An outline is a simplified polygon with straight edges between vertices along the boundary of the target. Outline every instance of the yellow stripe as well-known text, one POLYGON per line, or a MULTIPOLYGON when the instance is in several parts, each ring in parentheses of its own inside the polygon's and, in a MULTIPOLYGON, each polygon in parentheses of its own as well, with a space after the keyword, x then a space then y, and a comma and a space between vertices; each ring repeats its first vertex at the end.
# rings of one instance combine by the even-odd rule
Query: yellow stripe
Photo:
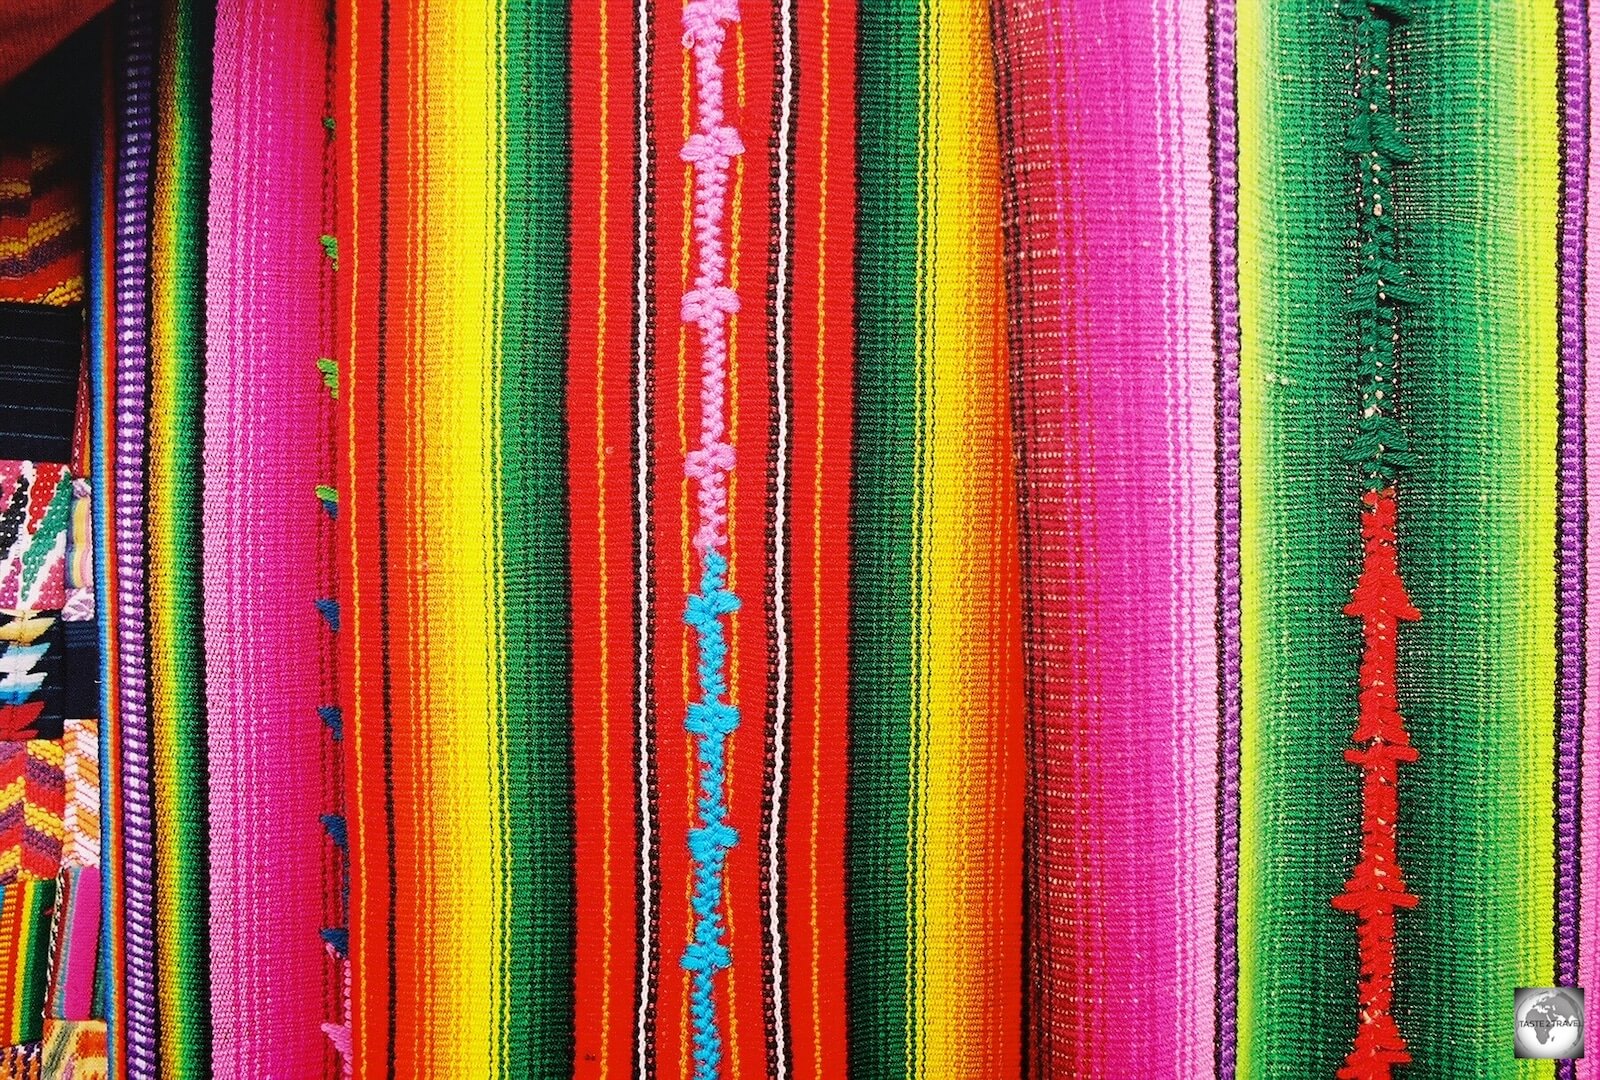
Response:
POLYGON ((418 468, 427 488, 415 505, 428 511, 417 524, 427 570, 416 575, 433 650, 417 658, 419 713, 428 717, 429 739, 418 751, 431 765, 425 782, 432 812, 420 823, 429 926, 416 929, 430 938, 430 982, 422 1003, 418 1075, 477 1080, 499 1075, 505 992, 495 963, 505 939, 505 839, 498 813, 502 754, 496 711, 501 642, 486 624, 497 610, 494 449, 498 428, 494 383, 498 355, 496 305, 500 272, 498 237, 500 159, 497 69, 490 55, 501 16, 495 0, 461 0, 428 9, 420 83, 429 95, 418 118, 423 169, 417 178, 421 241, 416 279, 421 319, 413 364, 423 400, 416 402, 418 468))
POLYGON ((998 1007, 999 989, 973 977, 989 954, 1000 884, 993 870, 990 811, 998 791, 990 759, 1008 700, 1000 676, 1004 639, 994 628, 1007 565, 992 541, 1008 461, 1005 432, 997 427, 1008 388, 995 356, 1003 297, 999 292, 998 154, 992 107, 993 75, 984 3, 929 4, 925 11, 924 248, 918 274, 927 285, 922 297, 921 456, 917 503, 917 787, 915 829, 919 846, 913 911, 918 939, 913 977, 918 1032, 911 1067, 940 1078, 982 1074, 992 1062, 972 1049, 988 1044, 992 1010, 998 1007))
POLYGON ((599 66, 599 125, 597 302, 595 333, 595 456, 597 475, 596 522, 599 573, 595 608, 598 645, 598 717, 600 752, 601 826, 601 969, 599 1011, 600 1018, 598 1080, 607 1080, 610 1072, 611 990, 613 891, 611 860, 613 838, 612 799, 609 627, 609 551, 607 527, 607 471, 605 367, 608 325, 609 209, 610 148, 609 3, 598 4, 599 66))
POLYGON ((1559 346, 1557 321, 1560 160, 1557 6, 1519 4, 1503 49, 1492 50, 1491 61, 1505 70, 1490 85, 1521 85, 1516 107, 1499 113, 1518 152, 1508 159, 1502 177, 1517 192, 1521 229, 1510 241, 1516 245, 1520 310, 1501 350, 1485 344, 1495 354, 1523 357, 1529 375, 1515 404, 1519 414, 1514 426, 1523 482, 1540 497, 1523 500, 1527 515, 1522 532, 1520 605, 1505 616, 1517 629, 1525 667, 1520 711, 1530 722, 1518 763, 1523 775, 1521 901, 1526 916, 1522 921, 1522 986, 1546 985, 1554 981, 1554 942, 1550 929, 1554 908, 1554 866, 1553 799, 1557 581, 1552 553, 1557 536, 1557 508, 1552 478, 1557 474, 1559 346))
MULTIPOLYGON (((1239 831, 1236 1026, 1236 1072, 1241 1077, 1255 1075, 1253 993, 1261 947, 1255 935, 1256 890, 1249 884, 1260 859, 1257 830, 1242 826, 1239 831)), ((1241 74, 1236 87, 1238 126, 1238 216, 1241 221, 1262 220, 1261 207, 1268 197, 1260 182, 1264 152, 1259 118, 1265 106, 1261 81, 1241 74)), ((1257 498, 1240 499, 1240 635, 1243 642, 1261 641, 1261 505, 1257 498)), ((1261 276, 1249 270, 1262 260, 1260 231, 1247 228, 1239 230, 1238 308, 1242 312, 1262 311, 1261 276)), ((1240 396, 1240 476, 1261 476, 1262 450, 1257 438, 1262 429, 1261 395, 1243 392, 1240 396)), ((1257 739, 1240 737, 1239 821, 1255 821, 1254 794, 1260 787, 1257 739)), ((1260 3, 1246 2, 1237 6, 1236 49, 1239 57, 1265 56, 1266 43, 1260 3)), ((1253 692, 1261 677, 1260 650, 1247 646, 1240 652, 1241 728, 1248 729, 1253 722, 1256 708, 1253 692)), ((1246 333, 1240 339, 1239 382, 1242 387, 1258 386, 1264 374, 1258 336, 1246 333)))

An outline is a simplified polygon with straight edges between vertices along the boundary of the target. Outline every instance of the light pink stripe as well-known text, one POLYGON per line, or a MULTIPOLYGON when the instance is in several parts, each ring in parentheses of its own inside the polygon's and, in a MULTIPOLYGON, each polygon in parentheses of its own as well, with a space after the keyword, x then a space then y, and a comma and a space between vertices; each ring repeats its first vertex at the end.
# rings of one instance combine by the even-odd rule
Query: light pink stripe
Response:
POLYGON ((321 306, 325 48, 322 0, 222 0, 216 30, 208 280, 205 421, 205 630, 211 814, 210 911, 214 1074, 220 1078, 325 1076, 333 1064, 322 1024, 332 970, 318 932, 326 924, 323 870, 329 857, 321 828, 324 735, 316 707, 332 698, 325 655, 332 642, 312 602, 326 590, 327 521, 313 493, 326 465, 327 394, 317 368, 321 306))

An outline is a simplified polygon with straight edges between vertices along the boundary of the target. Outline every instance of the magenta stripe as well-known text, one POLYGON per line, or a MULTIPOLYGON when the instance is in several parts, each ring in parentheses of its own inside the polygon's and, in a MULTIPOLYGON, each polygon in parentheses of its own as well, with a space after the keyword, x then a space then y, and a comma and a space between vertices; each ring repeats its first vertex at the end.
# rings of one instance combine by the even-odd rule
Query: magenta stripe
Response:
POLYGON ((1170 0, 1138 6, 1114 0, 1060 0, 1046 4, 1001 4, 997 45, 1013 92, 1004 96, 1012 226, 1008 253, 1021 410, 1027 528, 1032 752, 1044 759, 1033 776, 1030 873, 1053 887, 1033 890, 1030 918, 1032 1062, 1040 1075, 1120 1076, 1132 1060, 1149 1077, 1195 1077, 1214 1068, 1216 1025, 1218 650, 1216 348, 1213 330, 1210 99, 1205 6, 1170 0), (1118 1013, 1135 1001, 1140 1022, 1125 1025, 1118 1013))
POLYGON ((1563 4, 1564 137, 1563 142, 1563 202, 1561 248, 1561 398, 1559 528, 1560 609, 1557 696, 1555 962, 1558 985, 1575 985, 1577 977, 1580 743, 1582 723, 1582 673, 1584 642, 1584 592, 1583 565, 1586 516, 1583 473, 1585 458, 1583 285, 1587 162, 1588 59, 1584 4, 1570 0, 1563 4))
POLYGON ((204 530, 206 683, 209 730, 211 847, 210 910, 213 1065, 217 1077, 320 1076, 333 1065, 322 1029, 331 970, 318 932, 325 923, 323 870, 328 852, 321 832, 323 731, 316 708, 330 698, 322 655, 332 644, 313 603, 324 589, 329 524, 313 490, 323 477, 326 392, 316 365, 320 343, 325 60, 323 5, 317 0, 225 0, 219 7, 215 43, 206 339, 205 456, 208 527, 204 530))

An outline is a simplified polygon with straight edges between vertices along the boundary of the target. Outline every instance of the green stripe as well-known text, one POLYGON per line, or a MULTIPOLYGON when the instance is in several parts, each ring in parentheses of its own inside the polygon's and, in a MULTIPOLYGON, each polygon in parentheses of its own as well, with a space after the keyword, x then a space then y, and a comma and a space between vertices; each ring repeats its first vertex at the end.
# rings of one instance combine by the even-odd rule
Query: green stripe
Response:
POLYGON ((42 1039, 42 1024, 51 958, 50 948, 51 916, 56 893, 55 881, 19 882, 13 886, 21 891, 19 917, 24 919, 25 936, 21 936, 17 960, 23 979, 19 992, 18 1009, 20 1013, 19 1034, 20 1041, 27 1042, 42 1039))
POLYGON ((1360 623, 1342 614, 1359 567, 1360 475, 1343 458, 1356 436, 1355 323, 1345 312, 1346 284, 1353 274, 1358 205, 1354 163, 1343 148, 1353 105, 1354 24, 1322 0, 1249 0, 1240 6, 1241 220, 1250 224, 1241 233, 1241 454, 1243 675, 1240 902, 1239 1075, 1250 1077, 1331 1077, 1341 1067, 1356 1028, 1356 921, 1330 906, 1357 859, 1360 822, 1359 771, 1342 758, 1355 726, 1360 623))
POLYGON ((180 1030, 162 1032, 162 1073, 170 1078, 202 1078, 210 1075, 208 796, 202 600, 203 430, 206 256, 210 153, 210 95, 214 6, 202 0, 176 0, 167 16, 167 56, 172 68, 172 106, 160 114, 158 137, 170 143, 170 172, 160 178, 171 193, 162 201, 172 215, 171 281, 156 286, 171 308, 154 316, 172 320, 172 348, 157 374, 170 393, 171 415, 156 420, 171 439, 163 497, 151 500, 153 511, 169 515, 150 522, 151 544, 161 549, 160 567, 167 580, 159 587, 171 610, 152 621, 149 651, 166 653, 177 676, 166 692, 167 711, 161 719, 172 731, 171 779, 161 786, 172 801, 171 830, 158 830, 156 858, 172 867, 175 897, 157 900, 160 909, 177 913, 161 935, 161 946, 173 953, 178 976, 160 990, 184 1022, 180 1030))
POLYGON ((1406 1078, 1551 1075, 1551 1066, 1512 1060, 1510 1007, 1515 986, 1548 985, 1552 978, 1554 622, 1556 339, 1556 6, 1457 0, 1419 6, 1396 57, 1397 107, 1418 159, 1399 174, 1399 230, 1423 304, 1403 315, 1400 401, 1420 463, 1401 480, 1399 537, 1405 576, 1423 620, 1401 632, 1400 690, 1420 761, 1402 771, 1399 850, 1419 907, 1398 917, 1396 1013, 1414 1051, 1406 1078))
POLYGON ((850 729, 847 828, 848 1043, 851 1075, 864 1078, 906 1076, 911 1027, 908 975, 912 926, 908 902, 912 780, 913 658, 913 583, 918 315, 920 11, 915 0, 862 0, 858 21, 857 245, 855 295, 857 314, 851 531, 850 729))
POLYGON ((569 133, 568 12, 563 0, 511 0, 505 7, 501 90, 504 146, 499 403, 500 537, 506 782, 502 809, 510 846, 509 942, 503 952, 507 1008, 504 1076, 570 1075, 574 1051, 575 904, 568 575, 566 424, 569 133))

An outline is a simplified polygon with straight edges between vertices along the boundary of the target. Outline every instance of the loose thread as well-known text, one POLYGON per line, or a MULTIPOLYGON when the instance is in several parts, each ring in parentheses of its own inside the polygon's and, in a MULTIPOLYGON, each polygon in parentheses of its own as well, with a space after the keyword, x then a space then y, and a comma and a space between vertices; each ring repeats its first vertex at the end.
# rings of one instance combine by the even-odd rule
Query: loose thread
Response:
POLYGON ((1362 840, 1359 860, 1333 907, 1356 915, 1361 976, 1358 988, 1360 1009, 1354 1043, 1338 1076, 1343 1080, 1389 1080, 1391 1066, 1412 1060, 1393 1012, 1395 911, 1416 906, 1419 898, 1407 890, 1398 859, 1398 765, 1418 760, 1399 709, 1397 689, 1398 623, 1420 619, 1398 571, 1396 477, 1416 461, 1396 412, 1398 309, 1421 299, 1397 260, 1391 174, 1394 166, 1414 159, 1394 120, 1388 44, 1394 24, 1410 16, 1407 0, 1344 0, 1342 13, 1358 20, 1357 107, 1345 146, 1357 162, 1361 208, 1357 271, 1346 310, 1357 319, 1360 414, 1357 437, 1344 459, 1360 469, 1366 488, 1361 516, 1364 563, 1344 614, 1362 619, 1363 653, 1359 671, 1358 724, 1344 758, 1362 770, 1362 840))
POLYGON ((745 151, 738 131, 723 121, 724 72, 720 61, 728 24, 739 20, 738 0, 689 0, 683 8, 684 46, 693 54, 696 95, 696 126, 679 155, 693 167, 693 235, 697 258, 695 279, 682 298, 680 319, 697 327, 700 350, 700 437, 698 447, 686 456, 685 473, 695 481, 699 523, 693 541, 701 563, 700 591, 687 597, 685 620, 697 635, 700 700, 689 705, 684 727, 695 737, 699 777, 698 824, 688 831, 688 845, 695 868, 691 902, 696 924, 681 963, 689 972, 695 1080, 713 1080, 720 1075, 722 1043, 715 998, 716 974, 731 965, 721 910, 725 859, 739 837, 728 821, 725 797, 727 738, 739 727, 738 709, 727 701, 725 617, 739 609, 739 599, 727 588, 727 488, 735 450, 725 438, 729 318, 739 310, 739 297, 727 283, 726 212, 732 159, 745 151))

